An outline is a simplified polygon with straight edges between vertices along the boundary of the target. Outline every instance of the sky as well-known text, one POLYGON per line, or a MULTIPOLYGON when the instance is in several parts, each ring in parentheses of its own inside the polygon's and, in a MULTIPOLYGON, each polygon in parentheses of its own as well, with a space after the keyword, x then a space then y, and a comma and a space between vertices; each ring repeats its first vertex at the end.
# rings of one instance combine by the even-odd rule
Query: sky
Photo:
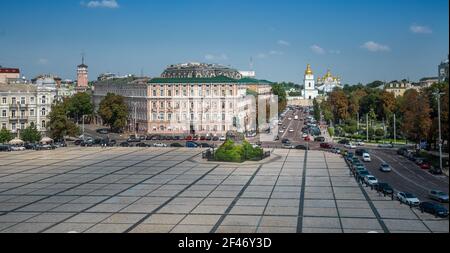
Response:
POLYGON ((416 81, 423 77, 437 76, 438 64, 449 56, 449 0, 259 0, 95 0, 16 0, 2 2, 2 11, 0 17, 0 65, 7 67, 18 67, 29 80, 39 74, 50 73, 58 75, 64 79, 76 79, 76 65, 81 64, 81 55, 84 51, 90 74, 89 79, 94 81, 100 73, 109 72, 120 74, 142 74, 153 77, 160 76, 166 66, 177 63, 192 62, 220 63, 241 70, 250 70, 250 58, 258 78, 274 81, 287 81, 301 83, 307 63, 311 64, 315 74, 321 76, 329 69, 347 84, 367 83, 376 80, 391 81, 405 78, 416 81))

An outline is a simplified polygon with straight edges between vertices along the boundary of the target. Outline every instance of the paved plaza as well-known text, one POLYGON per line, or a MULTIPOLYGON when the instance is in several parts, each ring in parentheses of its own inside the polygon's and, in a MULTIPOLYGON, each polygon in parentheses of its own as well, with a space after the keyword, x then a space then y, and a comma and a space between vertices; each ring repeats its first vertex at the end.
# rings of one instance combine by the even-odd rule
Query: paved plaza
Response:
POLYGON ((31 151, 7 153, 0 153, 0 233, 65 233, 70 232, 103 233, 300 233, 367 233, 371 231, 382 232, 449 232, 449 220, 437 218, 393 201, 357 184, 340 156, 320 151, 284 150, 273 150, 272 157, 261 163, 229 164, 208 163, 201 159, 201 150, 180 148, 110 148, 106 149, 73 147, 48 151, 31 151))

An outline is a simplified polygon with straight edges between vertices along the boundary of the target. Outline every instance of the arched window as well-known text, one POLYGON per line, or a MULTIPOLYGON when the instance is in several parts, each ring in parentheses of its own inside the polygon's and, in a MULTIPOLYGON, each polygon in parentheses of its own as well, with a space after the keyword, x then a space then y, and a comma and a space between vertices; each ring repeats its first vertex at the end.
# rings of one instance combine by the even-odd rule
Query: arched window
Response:
POLYGON ((43 124, 41 124, 42 128, 45 128, 46 126, 46 122, 44 119, 41 123, 43 124))
POLYGON ((41 116, 46 116, 46 110, 47 109, 43 108, 41 110, 41 116))

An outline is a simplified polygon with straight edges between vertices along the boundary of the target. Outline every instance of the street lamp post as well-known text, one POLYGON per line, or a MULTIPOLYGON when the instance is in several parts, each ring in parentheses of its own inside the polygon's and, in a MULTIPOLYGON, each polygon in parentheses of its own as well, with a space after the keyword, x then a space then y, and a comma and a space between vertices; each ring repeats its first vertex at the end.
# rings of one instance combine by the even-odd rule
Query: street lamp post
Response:
POLYGON ((440 165, 440 169, 441 171, 443 166, 442 157, 442 144, 441 127, 441 110, 440 101, 441 95, 444 95, 445 93, 436 92, 435 94, 437 95, 438 99, 437 98, 438 106, 438 119, 439 137, 439 153, 440 165))

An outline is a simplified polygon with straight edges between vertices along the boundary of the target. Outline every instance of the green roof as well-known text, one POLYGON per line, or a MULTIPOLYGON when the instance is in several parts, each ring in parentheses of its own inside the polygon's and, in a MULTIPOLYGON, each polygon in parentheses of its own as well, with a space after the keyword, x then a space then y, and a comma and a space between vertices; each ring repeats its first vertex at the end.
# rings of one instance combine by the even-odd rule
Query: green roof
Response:
POLYGON ((183 84, 202 83, 237 83, 244 84, 248 83, 267 84, 272 84, 271 82, 264 80, 260 80, 256 79, 248 78, 239 79, 239 80, 231 78, 224 76, 217 76, 219 77, 205 78, 155 78, 151 79, 148 83, 152 84, 169 83, 183 84))

